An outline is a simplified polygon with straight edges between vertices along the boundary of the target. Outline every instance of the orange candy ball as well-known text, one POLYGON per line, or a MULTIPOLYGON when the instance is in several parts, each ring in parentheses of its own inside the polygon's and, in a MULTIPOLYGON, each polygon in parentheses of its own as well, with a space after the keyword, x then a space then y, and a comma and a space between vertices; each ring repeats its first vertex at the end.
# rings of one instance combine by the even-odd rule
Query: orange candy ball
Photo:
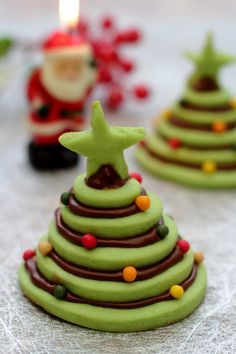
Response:
POLYGON ((50 242, 46 241, 41 241, 38 246, 38 249, 41 254, 45 256, 49 254, 52 250, 52 244, 50 242))
POLYGON ((221 133, 225 131, 227 127, 226 123, 225 123, 221 120, 217 119, 219 120, 217 120, 212 124, 212 128, 214 132, 221 133))
POLYGON ((203 262, 204 258, 204 254, 202 252, 198 251, 194 253, 194 260, 196 264, 199 264, 203 262))
POLYGON ((141 195, 136 198, 135 202, 137 206, 140 210, 144 211, 150 208, 150 198, 147 196, 145 196, 141 195))
POLYGON ((123 277, 126 282, 132 282, 136 279, 137 275, 137 271, 135 267, 131 266, 128 266, 123 269, 123 277))

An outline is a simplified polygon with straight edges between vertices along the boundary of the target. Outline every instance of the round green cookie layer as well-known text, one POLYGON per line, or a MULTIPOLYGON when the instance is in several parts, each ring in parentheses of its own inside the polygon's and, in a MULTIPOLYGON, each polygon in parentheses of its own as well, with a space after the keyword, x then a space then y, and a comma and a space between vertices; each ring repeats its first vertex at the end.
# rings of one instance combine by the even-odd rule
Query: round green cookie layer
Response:
POLYGON ((206 174, 199 170, 191 168, 184 167, 169 163, 165 163, 151 156, 148 151, 142 148, 138 148, 136 152, 136 156, 139 162, 144 168, 148 170, 153 174, 165 179, 169 180, 193 187, 202 188, 220 188, 218 189, 227 188, 236 188, 236 170, 228 171, 218 171, 211 174, 206 174))
POLYGON ((77 199, 82 203, 86 205, 95 207, 100 208, 114 208, 123 207, 128 205, 132 203, 139 194, 140 196, 141 189, 141 185, 137 180, 132 178, 127 181, 122 187, 114 189, 101 190, 92 188, 88 186, 85 182, 85 174, 84 174, 77 177, 73 185, 73 191, 77 199))
POLYGON ((179 161, 201 163, 208 160, 218 162, 223 164, 226 163, 236 163, 236 153, 233 149, 213 150, 214 149, 208 150, 196 150, 185 147, 181 147, 175 150, 173 155, 173 149, 169 146, 167 142, 159 136, 154 134, 148 138, 147 145, 153 152, 162 156, 179 161))
MULTIPOLYGON (((195 123, 207 124, 211 124, 217 119, 222 119, 222 111, 217 111, 213 112, 209 111, 204 111, 194 110, 187 108, 187 109, 183 107, 182 108, 178 101, 172 106, 171 111, 175 117, 176 116, 188 122, 195 123)), ((223 112, 224 120, 225 123, 231 123, 235 122, 236 118, 236 109, 234 109, 227 111, 223 112)))
POLYGON ((66 206, 62 205, 60 209, 63 221, 70 227, 74 230, 83 234, 90 233, 98 236, 104 238, 115 238, 119 239, 131 237, 139 235, 149 230, 153 225, 157 224, 162 214, 162 203, 154 194, 149 194, 151 205, 149 209, 143 212, 138 213, 125 217, 108 219, 110 218, 97 218, 85 217, 78 215, 73 214, 66 206))
POLYGON ((217 90, 206 92, 198 92, 189 87, 188 86, 186 90, 184 93, 183 97, 188 101, 194 104, 209 107, 215 107, 223 105, 228 103, 230 99, 230 93, 226 90, 225 89, 217 90))
POLYGON ((193 252, 190 250, 184 257, 182 261, 172 266, 163 272, 146 280, 141 280, 130 283, 125 282, 103 281, 85 278, 73 275, 63 270, 54 262, 48 257, 41 256, 38 252, 37 257, 37 266, 43 276, 50 281, 54 281, 55 277, 60 280, 60 284, 63 285, 73 293, 84 298, 101 301, 118 302, 129 302, 143 299, 162 294, 168 290, 172 285, 176 283, 178 284, 184 281, 191 274, 193 263, 193 252))
POLYGON ((185 292, 183 297, 178 300, 170 300, 135 309, 113 309, 98 307, 90 305, 72 303, 57 299, 51 295, 33 284, 23 264, 19 267, 19 275, 20 285, 24 294, 34 303, 41 307, 48 312, 60 318, 69 322, 93 329, 115 332, 131 332, 147 330, 171 324, 184 318, 193 312, 201 302, 204 296, 206 285, 206 274, 204 264, 198 267, 197 275, 194 282, 185 292))
POLYGON ((236 129, 229 130, 220 134, 217 134, 213 132, 209 132, 193 130, 180 128, 173 125, 169 121, 162 120, 159 125, 156 129, 164 136, 168 139, 170 139, 174 137, 181 140, 185 144, 192 146, 199 147, 212 147, 212 148, 226 145, 235 144, 236 138, 236 129))
POLYGON ((174 248, 178 237, 178 232, 174 220, 164 214, 163 217, 165 223, 169 229, 169 233, 166 238, 153 244, 148 245, 143 247, 133 248, 100 247, 92 250, 88 250, 83 247, 73 244, 60 235, 57 230, 54 222, 51 223, 49 233, 49 240, 52 244, 54 249, 61 257, 74 264, 93 269, 104 270, 120 270, 128 264, 138 267, 144 267, 155 263, 167 256, 174 248))

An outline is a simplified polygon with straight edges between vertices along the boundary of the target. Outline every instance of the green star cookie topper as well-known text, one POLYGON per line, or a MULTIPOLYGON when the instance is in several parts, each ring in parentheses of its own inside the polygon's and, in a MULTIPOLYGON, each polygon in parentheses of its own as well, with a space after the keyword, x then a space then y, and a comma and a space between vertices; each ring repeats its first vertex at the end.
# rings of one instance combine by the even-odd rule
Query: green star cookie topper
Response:
POLYGON ((89 131, 65 133, 59 137, 60 143, 67 148, 75 152, 87 157, 87 177, 89 177, 98 171, 102 165, 112 165, 113 167, 120 176, 123 179, 128 177, 128 168, 125 161, 123 151, 124 150, 140 141, 145 137, 145 129, 140 127, 135 128, 114 126, 110 127, 105 120, 104 113, 100 103, 96 100, 92 105, 91 129, 89 131))
POLYGON ((226 54, 217 51, 214 46, 214 42, 212 33, 208 33, 206 37, 204 45, 202 50, 199 54, 190 52, 186 52, 186 57, 190 59, 195 65, 196 69, 194 73, 191 78, 192 81, 196 81, 204 77, 209 77, 217 81, 219 70, 225 65, 230 64, 235 61, 236 57, 226 54))

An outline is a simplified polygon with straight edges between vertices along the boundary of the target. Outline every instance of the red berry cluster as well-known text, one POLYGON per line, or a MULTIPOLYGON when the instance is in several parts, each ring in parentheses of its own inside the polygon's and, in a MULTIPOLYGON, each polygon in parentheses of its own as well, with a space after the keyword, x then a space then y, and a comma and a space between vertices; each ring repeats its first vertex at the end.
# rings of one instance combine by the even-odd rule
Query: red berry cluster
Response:
POLYGON ((138 100, 143 100, 149 97, 150 91, 147 85, 136 85, 133 87, 129 87, 127 80, 127 76, 135 70, 135 62, 131 59, 124 57, 122 51, 124 46, 133 44, 139 42, 141 38, 141 32, 136 28, 130 28, 122 30, 118 29, 114 20, 111 16, 106 16, 101 21, 100 28, 96 29, 91 26, 88 21, 80 20, 78 27, 78 32, 82 35, 92 44, 98 67, 98 83, 104 91, 104 94, 107 107, 114 110, 119 108, 127 98, 132 97, 138 100))

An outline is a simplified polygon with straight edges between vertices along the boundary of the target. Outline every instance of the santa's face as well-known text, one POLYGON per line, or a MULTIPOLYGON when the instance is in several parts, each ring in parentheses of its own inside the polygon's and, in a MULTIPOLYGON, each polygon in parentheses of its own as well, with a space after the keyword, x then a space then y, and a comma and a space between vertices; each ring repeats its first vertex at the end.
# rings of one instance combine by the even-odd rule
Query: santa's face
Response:
POLYGON ((83 47, 80 51, 60 53, 52 53, 46 56, 42 71, 41 77, 42 83, 52 96, 60 100, 74 102, 81 100, 84 98, 89 88, 95 83, 97 76, 97 71, 95 66, 94 66, 92 53, 89 47, 83 47))

